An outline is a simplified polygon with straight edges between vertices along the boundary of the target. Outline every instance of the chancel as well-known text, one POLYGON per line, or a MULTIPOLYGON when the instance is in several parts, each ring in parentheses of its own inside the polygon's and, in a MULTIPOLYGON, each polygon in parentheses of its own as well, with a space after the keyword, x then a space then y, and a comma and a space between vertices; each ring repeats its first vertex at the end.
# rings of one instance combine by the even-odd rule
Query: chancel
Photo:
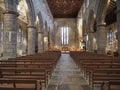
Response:
POLYGON ((120 90, 120 0, 0 0, 0 90, 120 90))

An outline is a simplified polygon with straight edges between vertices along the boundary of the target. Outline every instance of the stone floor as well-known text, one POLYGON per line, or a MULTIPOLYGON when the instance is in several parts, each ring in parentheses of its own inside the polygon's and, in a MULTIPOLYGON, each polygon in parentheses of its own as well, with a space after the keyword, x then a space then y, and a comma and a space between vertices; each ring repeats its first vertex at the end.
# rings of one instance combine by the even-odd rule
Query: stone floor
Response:
MULTIPOLYGON (((50 81, 49 82, 47 89, 48 90, 91 90, 85 79, 83 78, 82 74, 81 74, 79 69, 77 68, 73 60, 70 56, 69 54, 62 54, 56 68, 50 81)), ((99 89, 94 89, 97 90, 99 89)))

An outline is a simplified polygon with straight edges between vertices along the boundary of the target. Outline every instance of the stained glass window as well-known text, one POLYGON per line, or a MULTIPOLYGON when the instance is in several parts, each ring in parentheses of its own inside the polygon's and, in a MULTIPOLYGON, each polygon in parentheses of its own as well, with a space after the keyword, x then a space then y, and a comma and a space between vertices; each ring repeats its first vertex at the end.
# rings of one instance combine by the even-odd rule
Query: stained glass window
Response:
POLYGON ((112 45, 114 42, 114 37, 112 29, 110 27, 108 34, 107 32, 107 37, 108 45, 112 45))

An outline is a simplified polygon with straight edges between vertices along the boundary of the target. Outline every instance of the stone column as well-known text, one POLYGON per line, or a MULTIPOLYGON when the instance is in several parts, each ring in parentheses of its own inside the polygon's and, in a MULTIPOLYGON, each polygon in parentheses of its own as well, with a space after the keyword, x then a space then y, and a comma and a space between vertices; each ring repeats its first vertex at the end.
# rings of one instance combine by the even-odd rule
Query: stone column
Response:
POLYGON ((28 54, 34 54, 35 52, 35 26, 31 25, 29 25, 27 26, 28 30, 28 54))
POLYGON ((116 1, 117 7, 117 23, 118 33, 117 37, 118 35, 118 54, 120 59, 120 0, 118 0, 116 1))
POLYGON ((86 35, 86 39, 85 37, 86 41, 85 39, 86 43, 86 51, 90 51, 88 50, 89 46, 89 42, 88 37, 88 32, 86 35))
POLYGON ((17 56, 22 56, 22 44, 23 46, 22 41, 23 43, 22 39, 22 35, 23 37, 22 33, 22 29, 20 32, 18 29, 17 36, 17 56))
POLYGON ((86 35, 83 35, 83 42, 82 42, 84 46, 83 49, 85 51, 86 51, 86 47, 87 43, 86 45, 87 40, 86 39, 86 35))
POLYGON ((25 55, 27 54, 27 37, 25 32, 24 31, 23 36, 22 49, 22 54, 25 55))
POLYGON ((97 53, 100 54, 105 54, 106 45, 107 39, 106 31, 105 28, 106 24, 100 24, 98 25, 97 26, 97 37, 96 35, 97 41, 97 53))
POLYGON ((44 41, 43 32, 38 32, 38 53, 43 52, 44 52, 44 41))
POLYGON ((51 32, 50 31, 49 38, 49 46, 51 47, 52 46, 53 48, 53 36, 51 32))
POLYGON ((46 36, 44 36, 44 51, 48 51, 48 37, 46 36))
POLYGON ((2 14, 4 14, 4 40, 3 47, 4 45, 3 49, 4 47, 3 55, 3 59, 6 59, 16 57, 17 51, 17 36, 18 22, 17 20, 19 19, 17 18, 19 14, 17 13, 17 9, 16 5, 17 7, 17 2, 16 1, 18 0, 14 1, 16 0, 5 0, 6 7, 6 11, 2 14))
POLYGON ((88 50, 89 52, 93 52, 93 38, 94 32, 89 32, 88 35, 88 50))

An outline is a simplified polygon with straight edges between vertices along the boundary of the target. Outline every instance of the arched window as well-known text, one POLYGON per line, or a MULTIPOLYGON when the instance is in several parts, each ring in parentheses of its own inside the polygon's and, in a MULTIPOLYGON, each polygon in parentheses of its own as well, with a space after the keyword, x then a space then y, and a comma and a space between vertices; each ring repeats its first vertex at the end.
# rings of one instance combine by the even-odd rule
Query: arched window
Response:
POLYGON ((62 27, 61 30, 61 44, 64 45, 68 45, 69 43, 69 28, 67 27, 62 27))
POLYGON ((112 29, 110 27, 108 34, 107 32, 107 37, 108 45, 113 45, 114 41, 114 37, 112 29))

